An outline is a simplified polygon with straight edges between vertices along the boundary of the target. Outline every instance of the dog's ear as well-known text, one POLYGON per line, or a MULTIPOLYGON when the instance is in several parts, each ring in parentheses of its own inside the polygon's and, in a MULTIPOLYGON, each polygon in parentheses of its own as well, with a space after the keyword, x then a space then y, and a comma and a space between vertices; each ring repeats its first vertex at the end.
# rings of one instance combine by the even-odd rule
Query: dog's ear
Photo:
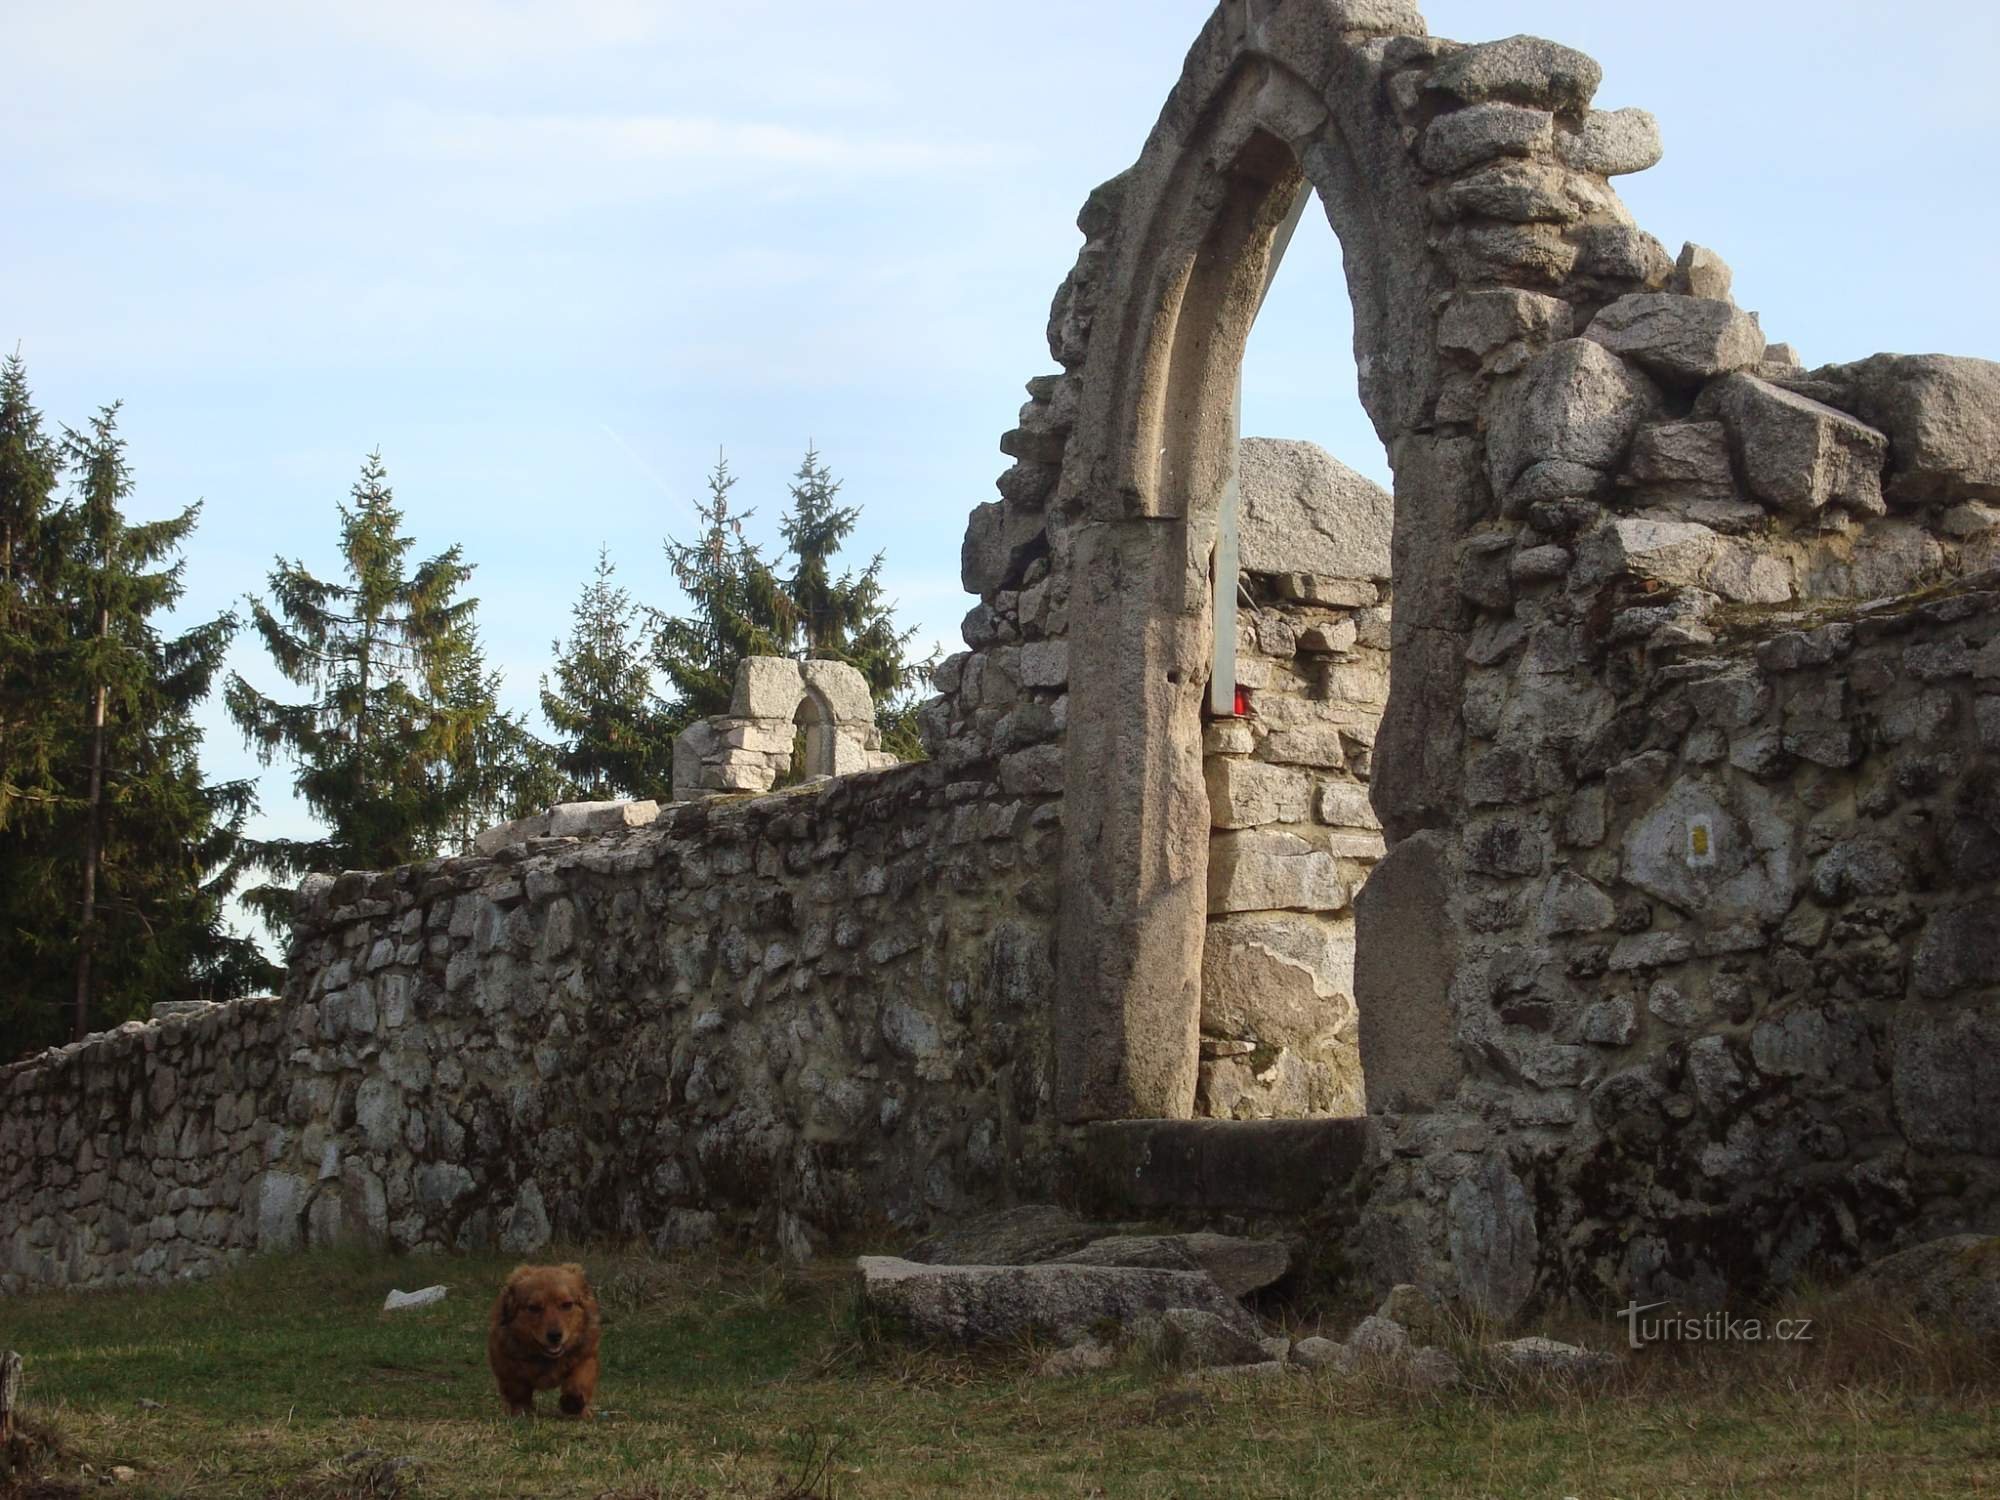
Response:
POLYGON ((524 1266, 517 1266, 503 1285, 500 1302, 500 1316, 503 1321, 511 1320, 520 1308, 519 1285, 528 1269, 524 1266))
POLYGON ((574 1275, 580 1280, 587 1280, 584 1267, 578 1263, 565 1263, 557 1269, 574 1275))

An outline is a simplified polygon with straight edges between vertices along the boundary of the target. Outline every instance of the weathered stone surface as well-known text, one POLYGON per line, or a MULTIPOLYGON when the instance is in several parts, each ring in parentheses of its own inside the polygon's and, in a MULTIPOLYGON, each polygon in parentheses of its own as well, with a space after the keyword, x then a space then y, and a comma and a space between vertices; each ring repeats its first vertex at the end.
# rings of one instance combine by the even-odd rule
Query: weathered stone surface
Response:
POLYGON ((1526 1337, 1488 1345, 1489 1356, 1526 1373, 1574 1379, 1600 1374, 1612 1368, 1617 1361, 1610 1355, 1542 1337, 1526 1337))
POLYGON ((1232 758, 1213 758, 1204 767, 1211 823, 1217 828, 1240 829, 1287 823, 1304 823, 1310 819, 1314 784, 1311 774, 1295 768, 1232 758))
POLYGON ((791 719, 797 709, 803 689, 799 663, 781 658, 760 657, 747 659, 739 668, 729 713, 740 718, 768 718, 791 719))
POLYGON ((1878 1298, 1904 1305, 1947 1330, 1987 1337, 2000 1336, 2000 1236, 1961 1234, 1930 1241, 1875 1261, 1850 1282, 1836 1300, 1872 1300, 1878 1298))
POLYGON ((1340 1370, 1345 1358, 1345 1349, 1341 1343, 1321 1336, 1310 1336, 1295 1342, 1291 1354, 1292 1362, 1310 1371, 1340 1370))
POLYGON ((1555 459, 1609 474, 1620 468, 1633 436, 1657 407, 1658 393, 1645 376, 1600 344, 1590 339, 1572 339, 1553 345, 1529 366, 1516 385, 1500 398, 1488 439, 1488 461, 1495 492, 1507 494, 1530 466, 1555 459))
POLYGON ((1125 1324, 1180 1308, 1209 1313, 1253 1343, 1259 1332, 1244 1310, 1204 1273, 1175 1270, 1044 1264, 1009 1267, 925 1265, 892 1257, 864 1256, 857 1263, 864 1306, 888 1325, 911 1336, 967 1344, 1020 1339, 1034 1334, 1073 1343, 1109 1321, 1125 1324))
POLYGON ((1773 508, 1808 517, 1829 506, 1839 506, 1859 515, 1877 515, 1885 509, 1881 485, 1889 440, 1880 432, 1839 411, 1749 375, 1734 374, 1709 389, 1696 413, 1711 403, 1729 429, 1741 474, 1752 494, 1773 508))
POLYGON ((1708 527, 1689 523, 1622 517, 1607 521, 1588 536, 1579 548, 1576 572, 1580 581, 1591 586, 1622 576, 1652 580, 1671 588, 1701 587, 1719 550, 1720 538, 1708 527))
POLYGON ((1399 36, 1422 37, 1428 34, 1420 9, 1412 0, 1331 0, 1325 8, 1330 25, 1339 32, 1379 36, 1399 36))
POLYGON ((1610 112, 1590 110, 1577 132, 1565 132, 1557 139, 1562 160, 1574 169, 1608 177, 1644 171, 1657 164, 1664 154, 1658 122, 1646 109, 1628 108, 1610 112))
POLYGON ((1135 1267, 1203 1272, 1229 1295, 1240 1298, 1270 1286, 1290 1271, 1293 1251, 1284 1241, 1198 1232, 1186 1234, 1109 1236, 1054 1258, 1059 1264, 1135 1267))
POLYGON ((1239 444, 1239 473, 1242 502, 1239 530, 1240 565, 1249 572, 1311 574, 1337 578, 1376 580, 1388 578, 1393 497, 1377 485, 1311 443, 1247 437, 1239 444))
POLYGON ((1783 812, 1749 788, 1731 788, 1740 817, 1725 804, 1723 792, 1697 781, 1679 781, 1631 826, 1623 842, 1622 878, 1688 914, 1715 911, 1749 914, 1774 922, 1788 911, 1804 876, 1796 852, 1796 828, 1783 812))
POLYGON ((486 855, 491 855, 506 847, 527 842, 530 838, 548 836, 550 819, 547 813, 510 821, 482 831, 475 835, 473 842, 475 852, 486 855))
POLYGON ((1584 209, 1570 190, 1573 179, 1560 168, 1544 163, 1504 159, 1461 178, 1442 193, 1440 207, 1447 218, 1481 217, 1515 223, 1571 223, 1584 216, 1584 209))
POLYGON ((906 1250, 904 1259, 923 1264, 954 1265, 1024 1265, 1053 1260, 1116 1232, 1114 1226, 1085 1220, 1068 1210, 1053 1205, 1033 1204, 998 1210, 928 1236, 906 1250))
POLYGON ((859 670, 847 662, 815 659, 799 663, 799 670, 805 687, 836 724, 873 724, 874 704, 866 679, 859 670))
POLYGON ((1975 1153, 1986 1157, 2000 1152, 2000 1117, 1992 1108, 1992 1059, 2000 1053, 2000 1016, 1989 1010, 1938 1011, 1907 1008, 1896 1020, 1893 1039, 1892 1082, 1897 1119, 1913 1148, 1943 1153, 1975 1153))
POLYGON ((1676 422, 1646 425, 1637 432, 1621 483, 1698 499, 1726 499, 1736 494, 1727 427, 1719 422, 1676 422))
POLYGON ((1187 1210, 1241 1212, 1263 1219, 1315 1213, 1346 1191, 1363 1164, 1370 1135, 1368 1122, 1358 1117, 1247 1121, 1198 1119, 1104 1121, 1085 1126, 1079 1187, 1084 1203, 1110 1206, 1114 1212, 1153 1216, 1187 1210))
MULTIPOLYGON (((255 1022, 231 1006, 0 1069, 0 1295, 62 1279, 162 1279, 254 1246, 266 1172, 294 1182, 281 1231, 320 1244, 362 1229, 392 1250, 431 1252, 562 1234, 644 1235, 663 1249, 755 1235, 797 1254, 824 1228, 949 1220, 984 1204, 1074 1189, 1113 1207, 1303 1216, 1354 1226, 1337 1248, 1368 1276, 1457 1290, 1462 1272, 1511 1294, 1722 1298, 1980 1219, 2000 1194, 1991 1130, 1989 967, 1944 918, 1986 899, 2000 865, 1991 756, 2000 746, 1990 521, 1976 501, 1855 525, 1873 507, 1804 444, 1797 509, 1741 498, 1724 390, 1577 403, 1565 388, 1539 430, 1511 410, 1583 313, 1644 291, 1728 304, 1727 268, 1696 249, 1675 262, 1629 221, 1597 173, 1650 152, 1528 82, 1565 114, 1424 90, 1453 45, 1354 41, 1398 7, 1286 2, 1218 11, 1139 166, 1091 199, 1082 253, 1050 319, 1061 374, 1033 383, 999 510, 974 519, 967 644, 922 712, 928 767, 664 811, 654 827, 567 840, 520 828, 478 856, 306 884, 290 996, 255 1022), (1297 153, 1349 250, 1359 387, 1398 475, 1390 583, 1293 567, 1247 577, 1245 719, 1206 724, 1212 502, 1231 472, 1226 416, 1274 202, 1255 201, 1289 166, 1297 153), (1324 989, 1318 960, 1280 967, 1332 1035, 1281 1044, 1199 1033, 1202 951, 1245 913, 1210 913, 1205 872, 1239 885, 1208 825, 1203 754, 1311 769, 1313 819, 1284 827, 1352 882, 1384 849, 1364 805, 1374 794, 1399 847, 1370 883, 1399 918, 1366 934, 1422 1001, 1423 1046, 1392 1003, 1373 1017, 1411 1048, 1370 1053, 1371 1083, 1403 1096, 1417 1064, 1449 1075, 1356 1119, 1146 1119, 1197 1107, 1227 1113, 1324 1108, 1314 1073, 1371 1022, 1324 989), (1695 785, 1740 826, 1709 825, 1706 849, 1652 825, 1679 784, 1695 785), (1616 559, 1588 559, 1607 514, 1701 530, 1615 533, 1616 559), (1785 573, 1809 597, 1791 614, 1724 606, 1782 596, 1785 573), (1496 495, 1487 439, 1519 460, 1496 495)), ((795 721, 737 718, 694 758, 718 789, 773 777, 795 721)), ((1813 401, 1836 446, 1855 390, 1767 348, 1753 373, 1813 401)), ((1892 478, 1905 440, 1883 416, 1892 478)))
MULTIPOLYGON (((1675 291, 1691 297, 1728 301, 1733 285, 1733 272, 1726 262, 1712 250, 1690 242, 1685 244, 1676 262, 1675 291)), ((1784 363, 1790 345, 1766 345, 1763 361, 1784 363)), ((1796 362, 1795 353, 1790 358, 1796 362)))
POLYGON ((1355 945, 1351 926, 1302 914, 1230 916, 1209 922, 1202 964, 1201 1026, 1212 1035, 1253 1038, 1271 1045, 1308 1046, 1351 1020, 1355 945))
POLYGON ((1257 1366, 1266 1363, 1270 1357, 1256 1337, 1245 1330, 1240 1321, 1226 1319, 1211 1312, 1189 1308, 1173 1308, 1154 1318, 1144 1319, 1137 1332, 1137 1341, 1149 1347, 1156 1359, 1172 1368, 1197 1370, 1225 1367, 1257 1366))
POLYGON ((1538 911, 1538 930, 1547 936, 1603 931, 1614 924, 1617 914, 1616 907, 1607 893, 1588 880, 1565 869, 1552 876, 1543 894, 1538 911))
POLYGON ((1374 1316, 1396 1323, 1408 1331, 1414 1344, 1434 1343, 1447 1339, 1452 1333, 1451 1321, 1437 1300, 1423 1289, 1411 1283, 1401 1283, 1390 1288, 1374 1316))
POLYGON ((443 1285, 432 1285, 410 1292, 392 1290, 386 1295, 382 1310, 386 1312, 421 1308, 445 1301, 449 1289, 443 1285))
POLYGON ((589 837, 623 829, 648 826, 657 818, 659 807, 655 801, 633 801, 568 803, 553 808, 548 815, 548 832, 551 837, 589 837))
POLYGON ((1729 301, 1672 294, 1640 293, 1617 300, 1597 315, 1583 336, 1631 359, 1661 379, 1679 385, 1695 385, 1721 374, 1752 368, 1762 361, 1766 342, 1755 314, 1741 312, 1729 301))
POLYGON ((1209 911, 1213 914, 1262 911, 1331 911, 1347 906, 1348 892, 1336 861, 1301 837, 1271 830, 1256 829, 1212 839, 1209 866, 1209 911))
POLYGON ((1372 1106, 1377 1111, 1418 1109, 1447 1100, 1457 1091, 1463 1065, 1455 1043, 1451 986, 1457 968, 1457 932, 1450 915, 1450 868, 1444 835, 1426 830, 1395 844, 1356 897, 1357 941, 1354 980, 1360 1024, 1361 1050, 1372 1106))
POLYGON ((1421 160, 1426 169, 1441 175, 1453 175, 1497 158, 1534 156, 1547 153, 1554 144, 1554 118, 1548 111, 1493 101, 1438 115, 1428 127, 1422 141, 1421 160))
POLYGON ((302 1219, 311 1191, 310 1185, 299 1176, 279 1171, 263 1173, 258 1182, 256 1198, 256 1227, 258 1248, 267 1251, 284 1251, 298 1249, 302 1242, 302 1219))
POLYGON ((1439 321, 1439 346, 1448 350, 1460 350, 1483 357, 1520 339, 1541 345, 1570 338, 1573 312, 1569 304, 1556 298, 1509 287, 1463 292, 1453 300, 1439 321))
POLYGON ((1457 1359, 1446 1350, 1438 1347, 1427 1347, 1414 1350, 1408 1369, 1408 1378, 1413 1388, 1420 1392, 1436 1392, 1454 1389, 1462 1383, 1463 1375, 1457 1359))
POLYGON ((1888 498, 1898 504, 1917 505, 2000 499, 2000 362, 1938 355, 1885 355, 1819 372, 1842 392, 1842 405, 1889 438, 1888 498))
POLYGON ((1488 1155, 1473 1173, 1458 1180, 1448 1199, 1449 1244, 1459 1289, 1470 1305, 1503 1324, 1519 1313, 1533 1291, 1540 1252, 1540 1237, 1533 1208, 1521 1183, 1501 1156, 1488 1155))
POLYGON ((1446 58, 1434 71, 1427 87, 1472 102, 1499 99, 1575 115, 1585 112, 1602 78, 1602 67, 1582 53, 1539 38, 1519 35, 1500 41, 1469 47, 1446 58))
POLYGON ((1068 645, 1066 641, 1030 642, 1022 647, 1021 659, 1021 686, 1028 688, 1055 689, 1065 685, 1068 677, 1068 645))
POLYGON ((1939 911, 1929 919, 1917 944, 1911 970, 1913 985, 1919 995, 1934 999, 1944 998, 1968 987, 2000 984, 2000 902, 1984 900, 1939 911))

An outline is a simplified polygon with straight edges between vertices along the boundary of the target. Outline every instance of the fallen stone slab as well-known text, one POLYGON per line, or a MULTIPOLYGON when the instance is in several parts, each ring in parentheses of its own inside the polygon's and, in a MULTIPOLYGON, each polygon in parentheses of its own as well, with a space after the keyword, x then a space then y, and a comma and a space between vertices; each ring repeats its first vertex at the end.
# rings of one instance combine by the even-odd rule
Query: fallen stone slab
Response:
POLYGON ((1190 1378, 1207 1382, 1226 1381, 1259 1381, 1282 1377, 1286 1374, 1288 1367, 1283 1361, 1266 1360, 1251 1364, 1208 1367, 1191 1372, 1190 1378))
POLYGON ((1615 1363, 1613 1356, 1555 1340, 1532 1336, 1490 1344, 1486 1350, 1491 1357, 1520 1371, 1576 1378, 1604 1372, 1615 1363))
POLYGON ((1160 1362, 1182 1370, 1260 1364, 1273 1358, 1261 1339, 1248 1332, 1237 1322, 1200 1309, 1172 1308, 1156 1318, 1143 1319, 1131 1329, 1133 1341, 1150 1350, 1160 1362))
POLYGON ((938 1232, 910 1247, 901 1258, 918 1264, 949 1265, 1018 1266, 1053 1260, 1120 1232, 1119 1225, 1084 1220, 1070 1211, 1053 1205, 1022 1205, 993 1212, 938 1232))
POLYGON ((447 1297, 447 1288, 443 1285, 434 1285, 410 1292, 391 1290, 386 1297, 382 1308, 384 1312, 426 1307, 442 1301, 447 1297))
POLYGON ((1859 1273, 1840 1294, 1841 1300, 1879 1297, 1906 1305, 1925 1318, 1984 1336, 2000 1335, 2000 1236, 1961 1234, 1927 1242, 1878 1260, 1859 1273))
POLYGON ((657 820, 659 809, 656 800, 584 802, 563 804, 550 809, 549 837, 584 837, 648 826, 657 820))
POLYGON ((473 843, 476 852, 483 855, 492 855, 507 847, 527 842, 531 839, 549 836, 551 816, 548 812, 506 822, 484 830, 475 835, 473 843))
POLYGON ((1231 1296, 1239 1298, 1272 1285, 1287 1273, 1292 1263, 1291 1248, 1282 1241, 1236 1237, 1210 1233, 1166 1235, 1120 1235, 1103 1238, 1055 1259, 1058 1264, 1145 1268, 1204 1272, 1231 1296))
POLYGON ((925 1265, 894 1257, 864 1256, 857 1261, 864 1304, 886 1325, 907 1336, 967 1345, 1035 1336, 1070 1345, 1110 1324, 1126 1326, 1182 1308, 1209 1313, 1254 1343, 1260 1331, 1246 1311, 1203 1272, 1049 1264, 1014 1266, 925 1265))

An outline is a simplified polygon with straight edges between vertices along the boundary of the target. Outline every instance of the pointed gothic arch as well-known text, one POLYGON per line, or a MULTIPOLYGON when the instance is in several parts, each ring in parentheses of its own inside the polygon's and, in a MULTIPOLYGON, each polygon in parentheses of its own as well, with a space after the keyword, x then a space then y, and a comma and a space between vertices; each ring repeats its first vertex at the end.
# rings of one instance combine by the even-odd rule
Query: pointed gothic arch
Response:
POLYGON ((1067 852, 1057 1023, 1066 1030, 1058 1104, 1071 1119, 1187 1114, 1193 1101, 1209 812, 1201 777, 1200 716, 1210 650, 1208 563, 1221 495, 1234 462, 1233 391, 1267 278, 1274 237, 1302 187, 1309 188, 1341 240, 1353 310, 1361 396, 1395 468, 1398 541, 1422 534, 1426 546, 1398 545, 1399 621, 1395 675, 1428 683, 1422 698, 1392 696, 1378 803, 1396 835, 1442 815, 1443 799, 1423 773, 1455 756, 1452 692, 1436 675, 1452 656, 1432 636, 1464 627, 1450 580, 1432 577, 1468 516, 1449 466, 1437 462, 1436 398, 1445 378, 1434 326, 1452 279, 1433 243, 1429 189, 1391 92, 1398 69, 1434 55, 1412 13, 1398 18, 1418 34, 1391 39, 1343 25, 1357 6, 1240 3, 1222 5, 1192 51, 1184 76, 1135 168, 1099 192, 1115 220, 1060 485, 1051 504, 1073 521, 1069 683, 1073 701, 1104 707, 1072 716, 1067 743, 1067 852))

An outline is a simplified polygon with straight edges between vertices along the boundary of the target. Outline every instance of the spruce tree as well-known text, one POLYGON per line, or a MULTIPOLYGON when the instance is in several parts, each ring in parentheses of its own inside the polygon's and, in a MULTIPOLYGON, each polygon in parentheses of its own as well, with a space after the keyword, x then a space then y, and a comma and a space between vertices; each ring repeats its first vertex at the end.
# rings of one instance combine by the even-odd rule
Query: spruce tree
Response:
MULTIPOLYGON (((348 504, 339 505, 342 581, 321 579, 296 560, 277 559, 269 576, 270 602, 250 600, 252 623, 284 679, 310 693, 305 702, 281 703, 233 674, 226 689, 227 709, 265 765, 282 754, 295 764, 295 788, 328 830, 319 840, 264 840, 256 849, 258 864, 281 879, 346 869, 382 869, 432 856, 459 834, 493 796, 493 780, 480 755, 498 715, 494 677, 483 668, 474 622, 477 600, 458 596, 473 573, 457 545, 411 567, 412 538, 405 535, 380 453, 367 455, 348 504)), ((281 920, 289 901, 282 886, 250 893, 270 921, 281 920)))
POLYGON ((586 799, 647 798, 671 794, 671 737, 654 695, 646 645, 636 627, 640 611, 627 590, 613 585, 614 566, 601 546, 594 576, 574 605, 568 642, 552 642, 555 685, 545 673, 540 687, 541 709, 558 736, 553 759, 569 790, 586 799))
POLYGON ((736 482, 723 455, 708 476, 708 497, 694 503, 702 525, 698 541, 684 544, 669 538, 664 546, 670 571, 692 609, 682 617, 649 610, 656 629, 654 656, 670 688, 664 728, 669 738, 697 719, 728 711, 738 662, 748 656, 789 656, 797 628, 797 610, 759 549, 745 537, 744 524, 754 512, 733 512, 728 494, 736 482))
POLYGON ((180 549, 197 522, 198 505, 158 522, 132 524, 123 513, 133 485, 114 407, 103 409, 84 432, 67 431, 59 450, 42 443, 18 364, 0 385, 8 428, 4 468, 15 571, 7 599, 11 631, 33 627, 32 648, 5 652, 10 701, 38 694, 49 752, 36 792, 14 797, 14 816, 0 832, 0 1056, 131 1018, 161 999, 225 998, 272 986, 280 975, 250 940, 229 933, 223 911, 242 869, 241 828, 255 801, 248 783, 208 784, 201 775, 193 711, 208 693, 237 624, 228 614, 168 638, 154 620, 182 596, 180 549), (20 504, 21 453, 68 469, 76 498, 60 510, 20 504), (40 536, 43 557, 31 568, 23 541, 40 536))
POLYGON ((669 736, 696 718, 727 711, 737 664, 747 655, 839 660, 859 669, 873 693, 884 746, 905 759, 921 758, 913 692, 927 677, 932 662, 908 656, 915 629, 899 629, 880 582, 885 557, 879 553, 860 571, 834 572, 834 560, 859 519, 859 508, 838 504, 840 485, 810 443, 792 485, 780 531, 785 547, 782 575, 743 534, 752 511, 733 512, 728 494, 736 481, 722 460, 708 478, 709 498, 695 503, 702 525, 700 540, 688 545, 669 540, 666 549, 672 575, 692 607, 684 617, 652 611, 656 626, 655 660, 670 683, 669 736))
POLYGON ((66 672, 67 633, 62 599, 63 570, 69 552, 56 497, 62 462, 59 446, 45 431, 28 386, 25 366, 17 352, 0 365, 0 832, 22 820, 52 817, 57 801, 55 762, 70 731, 55 688, 66 672))
POLYGON ((790 505, 780 525, 792 569, 785 585, 800 630, 792 652, 802 659, 833 659, 855 666, 869 683, 886 747, 908 759, 921 754, 909 694, 927 678, 932 662, 911 660, 908 654, 916 629, 898 630, 893 605, 884 599, 880 577, 886 556, 879 551, 859 573, 849 570, 834 578, 832 562, 858 522, 861 509, 836 503, 841 487, 810 442, 790 488, 790 505))
POLYGON ((519 716, 496 709, 503 674, 485 669, 475 634, 473 651, 462 660, 444 696, 454 710, 479 715, 471 739, 460 744, 443 773, 467 779, 472 789, 447 829, 446 846, 462 850, 470 848, 475 834, 500 823, 539 812, 571 797, 557 764, 556 750, 531 733, 519 716))

